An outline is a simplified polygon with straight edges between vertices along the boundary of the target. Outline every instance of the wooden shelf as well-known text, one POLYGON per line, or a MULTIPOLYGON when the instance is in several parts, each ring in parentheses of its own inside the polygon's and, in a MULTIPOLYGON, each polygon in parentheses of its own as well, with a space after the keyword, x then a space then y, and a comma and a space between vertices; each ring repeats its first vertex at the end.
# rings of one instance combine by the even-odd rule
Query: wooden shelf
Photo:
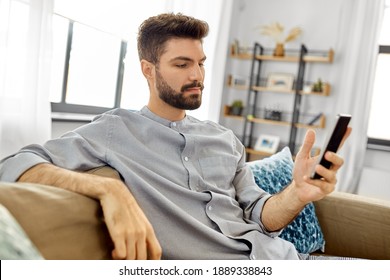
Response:
POLYGON ((249 154, 255 155, 263 157, 267 157, 272 156, 272 153, 269 153, 255 150, 251 148, 246 148, 246 152, 249 154))
MULTIPOLYGON (((267 124, 271 125, 290 126, 291 124, 291 122, 285 121, 279 121, 271 120, 260 118, 252 118, 248 117, 248 121, 255 123, 267 124)), ((311 125, 300 123, 295 123, 294 126, 298 128, 304 128, 321 129, 325 128, 325 117, 326 116, 322 115, 319 120, 319 124, 317 125, 311 125)))
MULTIPOLYGON (((260 91, 275 92, 282 93, 295 94, 295 90, 293 89, 288 90, 286 89, 274 89, 266 87, 257 86, 253 86, 251 90, 260 91)), ((325 96, 329 96, 330 94, 330 88, 331 90, 330 84, 326 83, 324 83, 324 90, 321 92, 315 92, 311 91, 309 92, 303 91, 299 91, 299 94, 304 95, 312 95, 325 96)), ((248 87, 245 88, 248 89, 248 87)))
MULTIPOLYGON (((253 148, 246 148, 246 152, 251 155, 258 156, 256 157, 262 158, 269 157, 273 155, 272 153, 265 152, 252 149, 253 148)), ((311 154, 312 156, 316 156, 320 154, 320 150, 322 149, 314 147, 312 150, 311 154)), ((295 155, 293 155, 293 159, 295 159, 295 155)))
MULTIPOLYGON (((305 55, 304 58, 304 62, 309 62, 332 63, 334 58, 334 53, 333 49, 331 49, 325 54, 327 55, 305 55)), ((279 57, 271 55, 256 55, 256 59, 259 60, 273 61, 288 62, 298 62, 299 60, 299 56, 295 55, 288 55, 281 57, 279 57)), ((232 54, 231 57, 234 58, 244 60, 250 60, 254 57, 251 53, 241 53, 237 54, 232 54)))
POLYGON ((244 85, 229 85, 228 83, 228 87, 238 90, 242 90, 247 91, 249 87, 250 86, 244 85))
MULTIPOLYGON (((252 90, 256 91, 269 92, 284 93, 291 94, 295 94, 295 90, 293 89, 289 90, 285 89, 276 89, 260 86, 254 86, 253 85, 252 90)), ((321 92, 315 92, 311 91, 309 92, 303 91, 299 91, 299 94, 304 95, 311 95, 324 96, 328 96, 330 95, 331 87, 329 83, 324 83, 323 88, 324 86, 324 90, 321 92)), ((228 87, 238 90, 242 90, 244 91, 249 89, 249 86, 233 85, 229 85, 228 83, 228 87)))
POLYGON ((252 54, 248 53, 240 53, 238 54, 231 54, 231 58, 233 58, 243 60, 251 60, 253 56, 252 54))
MULTIPOLYGON (((260 118, 250 117, 251 116, 246 116, 247 120, 250 122, 262 124, 274 125, 285 126, 291 126, 291 122, 285 121, 278 121, 260 118)), ((326 119, 324 115, 322 115, 319 120, 317 125, 311 125, 300 123, 296 123, 294 126, 298 128, 304 128, 309 129, 307 128, 316 129, 321 129, 325 128, 326 123, 326 119)), ((229 113, 229 106, 225 104, 224 111, 224 116, 230 118, 236 119, 241 121, 245 120, 245 116, 241 116, 231 115, 229 113)))
POLYGON ((273 125, 286 126, 290 126, 291 124, 291 122, 283 121, 278 121, 266 119, 260 118, 248 117, 248 121, 255 123, 266 124, 273 125))

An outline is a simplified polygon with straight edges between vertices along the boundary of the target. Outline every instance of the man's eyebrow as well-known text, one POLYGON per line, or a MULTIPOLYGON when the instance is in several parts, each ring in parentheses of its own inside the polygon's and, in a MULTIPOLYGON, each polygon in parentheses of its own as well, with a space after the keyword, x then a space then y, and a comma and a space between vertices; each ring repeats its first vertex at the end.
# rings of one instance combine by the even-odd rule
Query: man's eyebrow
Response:
MULTIPOLYGON (((184 56, 177 56, 179 57, 175 57, 170 60, 171 61, 173 61, 180 60, 193 62, 194 60, 194 59, 184 56)), ((206 56, 205 56, 199 61, 204 61, 206 60, 206 56)))

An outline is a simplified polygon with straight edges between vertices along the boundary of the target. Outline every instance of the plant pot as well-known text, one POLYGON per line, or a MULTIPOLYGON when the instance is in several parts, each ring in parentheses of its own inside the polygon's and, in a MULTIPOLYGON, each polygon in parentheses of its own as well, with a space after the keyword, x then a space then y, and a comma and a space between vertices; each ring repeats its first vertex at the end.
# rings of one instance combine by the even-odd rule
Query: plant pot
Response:
POLYGON ((241 107, 230 107, 230 113, 231 115, 235 115, 240 116, 242 114, 243 108, 241 107))
POLYGON ((274 56, 278 56, 280 57, 284 56, 285 52, 284 48, 284 44, 279 43, 277 44, 276 45, 276 46, 274 50, 274 56))

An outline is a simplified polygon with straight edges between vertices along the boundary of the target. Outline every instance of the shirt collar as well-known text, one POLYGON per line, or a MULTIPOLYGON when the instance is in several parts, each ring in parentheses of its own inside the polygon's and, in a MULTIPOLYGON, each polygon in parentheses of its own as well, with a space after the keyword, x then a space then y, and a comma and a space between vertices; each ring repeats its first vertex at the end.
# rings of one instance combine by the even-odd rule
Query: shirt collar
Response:
POLYGON ((141 110, 141 114, 152 120, 153 120, 165 126, 170 127, 171 127, 172 123, 176 123, 178 125, 185 125, 185 124, 187 121, 187 115, 183 120, 179 121, 175 121, 173 122, 169 120, 163 118, 155 114, 146 106, 144 106, 141 110))

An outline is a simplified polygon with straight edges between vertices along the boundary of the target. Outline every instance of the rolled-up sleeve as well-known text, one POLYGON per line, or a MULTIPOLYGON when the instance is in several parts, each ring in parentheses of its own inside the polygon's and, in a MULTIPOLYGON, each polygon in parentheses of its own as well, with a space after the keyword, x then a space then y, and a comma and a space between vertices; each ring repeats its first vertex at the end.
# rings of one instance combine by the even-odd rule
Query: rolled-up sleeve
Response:
POLYGON ((238 144, 237 150, 242 153, 242 156, 239 163, 234 181, 236 191, 236 195, 239 202, 244 211, 244 216, 248 219, 258 224, 262 230, 263 233, 271 237, 275 237, 279 235, 283 230, 271 232, 267 230, 260 219, 263 208, 266 202, 272 195, 258 187, 254 179, 253 173, 250 168, 246 163, 244 147, 238 144))
POLYGON ((17 181, 20 176, 27 170, 36 165, 42 163, 47 163, 48 161, 41 157, 33 153, 27 152, 21 152, 12 156, 8 157, 1 161, 0 166, 0 181, 13 182, 17 181))
POLYGON ((0 181, 15 182, 26 171, 37 164, 44 163, 51 163, 57 166, 71 170, 77 170, 81 171, 104 165, 106 160, 106 152, 108 140, 107 137, 112 129, 113 124, 115 117, 108 115, 104 115, 93 122, 68 133, 57 139, 48 140, 44 145, 37 145, 35 144, 24 147, 19 152, 4 159, 0 163, 0 181))
POLYGON ((276 237, 280 235, 283 230, 284 229, 282 229, 278 231, 273 231, 271 232, 267 230, 260 219, 263 208, 266 202, 271 196, 272 195, 268 194, 267 195, 263 197, 259 200, 258 201, 252 211, 251 218, 251 220, 259 224, 262 229, 262 232, 267 235, 271 237, 276 237))

